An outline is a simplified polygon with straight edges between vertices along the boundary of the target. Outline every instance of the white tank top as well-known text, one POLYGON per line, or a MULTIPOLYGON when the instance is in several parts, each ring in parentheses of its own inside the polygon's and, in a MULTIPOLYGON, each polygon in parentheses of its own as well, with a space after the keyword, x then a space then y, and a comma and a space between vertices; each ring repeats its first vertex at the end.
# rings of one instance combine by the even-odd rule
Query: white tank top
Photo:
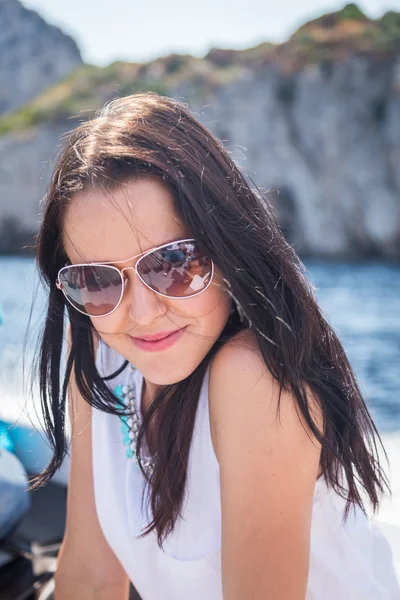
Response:
MULTIPOLYGON (((144 479, 134 460, 127 457, 119 417, 92 409, 93 470, 96 510, 105 537, 143 600, 223 600, 221 577, 221 519, 219 465, 214 452, 210 431, 208 404, 208 389, 209 371, 206 372, 199 399, 189 457, 187 486, 182 516, 178 518, 175 528, 160 550, 154 531, 140 539, 140 532, 149 521, 141 504, 144 479)), ((317 480, 314 495, 311 531, 310 565, 306 600, 400 600, 400 565, 396 565, 390 545, 377 526, 367 519, 359 508, 351 510, 346 524, 341 523, 345 501, 329 487, 322 476, 317 480)), ((121 366, 123 359, 102 342, 98 349, 97 367, 101 376, 110 375, 121 366)), ((119 384, 124 384, 133 376, 136 380, 136 407, 140 414, 141 395, 143 379, 140 373, 127 368, 108 384, 112 391, 119 384)))

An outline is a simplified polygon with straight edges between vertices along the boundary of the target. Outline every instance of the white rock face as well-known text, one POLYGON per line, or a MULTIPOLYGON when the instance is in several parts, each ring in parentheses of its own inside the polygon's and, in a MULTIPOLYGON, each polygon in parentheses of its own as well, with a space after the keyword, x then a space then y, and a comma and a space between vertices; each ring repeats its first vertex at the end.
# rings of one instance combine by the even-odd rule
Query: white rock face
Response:
POLYGON ((176 96, 186 97, 201 119, 226 145, 251 179, 263 190, 280 190, 280 195, 271 194, 287 236, 302 253, 335 257, 364 256, 400 258, 400 55, 396 60, 354 57, 331 65, 329 72, 322 66, 311 66, 290 76, 282 76, 277 67, 271 66, 252 72, 246 69, 235 83, 216 89, 212 95, 196 97, 190 88, 176 90, 176 96))
POLYGON ((43 126, 0 138, 0 253, 10 251, 9 246, 12 242, 11 237, 19 232, 29 234, 38 232, 41 210, 40 201, 43 197, 51 175, 51 170, 54 165, 52 158, 56 153, 59 146, 58 138, 66 130, 62 128, 43 126))
POLYGON ((0 0, 0 114, 15 109, 34 97, 51 85, 61 80, 65 77, 83 61, 74 39, 64 34, 59 28, 47 24, 35 11, 26 9, 18 0, 0 0))

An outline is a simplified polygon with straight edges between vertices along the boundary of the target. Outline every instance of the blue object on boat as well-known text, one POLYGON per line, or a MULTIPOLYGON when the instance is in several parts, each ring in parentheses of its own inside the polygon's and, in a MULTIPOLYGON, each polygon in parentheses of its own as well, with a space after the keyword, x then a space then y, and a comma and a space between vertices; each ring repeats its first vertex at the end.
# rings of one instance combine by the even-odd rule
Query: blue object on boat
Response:
POLYGON ((4 449, 14 453, 15 449, 14 444, 10 436, 9 431, 10 425, 2 421, 0 421, 0 449, 4 448, 4 449))

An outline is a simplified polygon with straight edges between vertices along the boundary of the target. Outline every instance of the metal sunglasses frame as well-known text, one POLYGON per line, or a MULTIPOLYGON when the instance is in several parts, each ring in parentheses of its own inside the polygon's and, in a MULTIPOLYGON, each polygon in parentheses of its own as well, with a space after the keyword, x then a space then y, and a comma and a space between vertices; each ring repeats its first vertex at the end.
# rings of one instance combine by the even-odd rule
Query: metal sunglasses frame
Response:
POLYGON ((139 278, 141 282, 153 292, 163 297, 171 299, 185 299, 194 297, 204 292, 212 282, 214 274, 214 263, 212 259, 208 259, 211 261, 211 275, 207 284, 203 289, 188 296, 170 296, 154 290, 150 285, 145 282, 137 270, 137 266, 142 259, 156 251, 167 247, 172 244, 177 244, 187 242, 192 242, 196 243, 196 239, 188 238, 187 239, 175 240, 169 242, 152 248, 147 251, 131 257, 122 261, 96 262, 86 263, 82 263, 64 266, 59 270, 56 282, 56 287, 62 291, 66 299, 73 308, 82 314, 91 318, 100 318, 111 315, 119 306, 122 300, 126 286, 126 280, 123 275, 124 271, 129 270, 133 270, 139 278), (60 273, 73 267, 86 267, 88 266, 106 266, 116 271, 120 276, 122 285, 120 298, 117 305, 111 311, 101 315, 91 315, 81 310, 75 306, 67 296, 60 280, 60 273), (118 262, 125 263, 130 261, 138 257, 135 265, 121 269, 116 268, 113 263, 118 262))

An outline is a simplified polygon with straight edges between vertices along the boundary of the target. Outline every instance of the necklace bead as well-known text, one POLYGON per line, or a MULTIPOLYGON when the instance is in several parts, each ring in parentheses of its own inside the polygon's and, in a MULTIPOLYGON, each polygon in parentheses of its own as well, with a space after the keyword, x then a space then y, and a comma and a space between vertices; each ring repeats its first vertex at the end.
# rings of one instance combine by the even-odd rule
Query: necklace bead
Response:
POLYGON ((154 469, 155 462, 153 458, 146 457, 143 459, 138 458, 136 454, 136 449, 140 420, 138 412, 135 405, 136 391, 133 383, 126 385, 117 385, 114 389, 114 394, 118 400, 121 408, 128 408, 130 414, 120 416, 121 424, 121 432, 123 435, 122 439, 123 443, 126 447, 126 455, 128 459, 133 458, 138 469, 139 468, 139 461, 148 478, 150 477, 154 469))

